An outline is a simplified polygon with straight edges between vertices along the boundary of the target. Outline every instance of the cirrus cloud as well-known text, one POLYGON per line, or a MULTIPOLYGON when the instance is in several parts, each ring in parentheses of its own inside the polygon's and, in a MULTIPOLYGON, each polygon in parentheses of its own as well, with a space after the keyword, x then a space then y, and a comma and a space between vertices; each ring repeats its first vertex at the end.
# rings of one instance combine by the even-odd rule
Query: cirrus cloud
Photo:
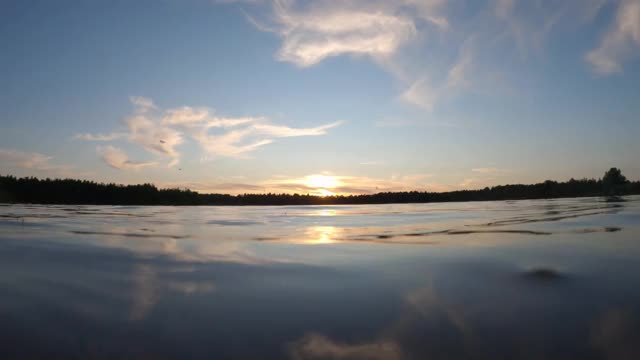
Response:
POLYGON ((131 162, 123 151, 112 146, 100 147, 98 151, 102 159, 111 167, 122 170, 133 170, 165 162, 170 167, 178 165, 181 155, 178 147, 188 140, 192 140, 200 146, 204 153, 203 158, 223 157, 246 158, 248 154, 263 146, 273 143, 278 138, 326 135, 330 129, 339 126, 342 122, 338 121, 313 127, 302 128, 273 123, 265 117, 229 117, 219 116, 211 109, 204 107, 192 107, 186 106, 162 110, 155 105, 152 100, 142 97, 131 97, 130 101, 134 106, 134 113, 122 121, 128 131, 105 134, 75 134, 74 139, 105 142, 126 139, 158 158, 151 162, 131 162))
POLYGON ((485 95, 511 93, 509 66, 520 68, 544 56, 544 45, 550 33, 569 29, 573 31, 591 23, 607 4, 616 4, 618 11, 614 24, 604 37, 600 46, 585 56, 596 72, 606 74, 621 71, 621 62, 636 54, 640 46, 640 6, 640 0, 571 0, 551 2, 513 0, 459 1, 431 0, 398 0, 390 1, 370 0, 318 1, 272 0, 270 16, 248 14, 248 18, 259 30, 274 33, 282 42, 275 56, 278 60, 309 68, 333 57, 349 55, 370 58, 392 75, 401 91, 397 98, 404 103, 432 112, 448 101, 470 91, 485 95), (500 61, 496 61, 496 54, 501 54, 500 61))
POLYGON ((585 60, 590 63, 594 72, 598 74, 605 75, 623 72, 622 63, 637 55, 640 48, 640 0, 621 0, 616 12, 615 19, 608 30, 604 35, 598 47, 589 52, 585 56, 585 60))
POLYGON ((374 57, 386 57, 394 54, 396 50, 416 34, 415 23, 407 16, 385 12, 380 9, 370 9, 354 6, 335 7, 329 2, 321 2, 313 5, 306 9, 295 9, 295 2, 279 0, 275 0, 273 8, 275 21, 270 30, 276 32, 283 40, 282 46, 278 52, 277 56, 279 60, 291 62, 302 67, 307 67, 318 63, 326 58, 345 54, 360 55, 366 55, 374 57))

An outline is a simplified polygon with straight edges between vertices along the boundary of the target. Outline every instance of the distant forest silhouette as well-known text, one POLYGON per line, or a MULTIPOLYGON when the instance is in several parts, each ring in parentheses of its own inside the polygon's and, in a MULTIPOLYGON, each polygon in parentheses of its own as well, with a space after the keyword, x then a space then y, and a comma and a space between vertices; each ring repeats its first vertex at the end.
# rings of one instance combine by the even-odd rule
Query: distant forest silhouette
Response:
POLYGON ((203 194, 185 189, 159 189, 152 184, 132 185, 105 184, 91 181, 70 179, 40 179, 33 177, 18 178, 13 176, 0 176, 0 202, 5 203, 72 204, 117 205, 322 205, 355 204, 418 203, 532 199, 640 194, 640 181, 630 182, 618 168, 611 168, 602 179, 572 179, 566 182, 546 181, 538 184, 524 185, 520 184, 495 186, 477 190, 463 190, 439 193, 414 191, 404 192, 383 192, 374 194, 322 196, 294 194, 243 194, 239 195, 219 194, 203 194))

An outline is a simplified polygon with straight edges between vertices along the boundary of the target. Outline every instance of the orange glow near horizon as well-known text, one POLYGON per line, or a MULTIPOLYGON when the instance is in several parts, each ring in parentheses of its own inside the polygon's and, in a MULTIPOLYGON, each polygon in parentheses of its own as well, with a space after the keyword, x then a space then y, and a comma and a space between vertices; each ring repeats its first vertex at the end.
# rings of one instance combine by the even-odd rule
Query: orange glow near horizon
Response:
POLYGON ((316 190, 318 191, 318 195, 321 196, 325 197, 326 196, 331 196, 336 194, 326 189, 321 188, 321 189, 316 190))
POLYGON ((325 189, 331 189, 339 186, 340 183, 337 177, 333 176, 325 175, 310 175, 305 178, 305 185, 311 188, 325 189))
POLYGON ((307 176, 302 180, 302 184, 307 187, 314 190, 314 194, 320 196, 329 196, 336 195, 336 193, 330 190, 342 185, 338 177, 329 175, 317 174, 307 176))

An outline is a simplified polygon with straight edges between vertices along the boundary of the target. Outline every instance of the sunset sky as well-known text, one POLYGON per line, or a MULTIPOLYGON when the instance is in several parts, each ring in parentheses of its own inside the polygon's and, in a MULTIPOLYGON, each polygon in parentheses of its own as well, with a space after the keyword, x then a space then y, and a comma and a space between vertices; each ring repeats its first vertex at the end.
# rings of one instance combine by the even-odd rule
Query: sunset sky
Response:
POLYGON ((601 176, 608 167, 619 166, 630 179, 640 178, 640 0, 523 0, 273 1, 137 0, 17 1, 0 2, 0 174, 80 178, 104 182, 135 183, 152 182, 161 187, 184 186, 198 191, 231 193, 296 192, 322 195, 407 190, 442 191, 505 184, 601 176))

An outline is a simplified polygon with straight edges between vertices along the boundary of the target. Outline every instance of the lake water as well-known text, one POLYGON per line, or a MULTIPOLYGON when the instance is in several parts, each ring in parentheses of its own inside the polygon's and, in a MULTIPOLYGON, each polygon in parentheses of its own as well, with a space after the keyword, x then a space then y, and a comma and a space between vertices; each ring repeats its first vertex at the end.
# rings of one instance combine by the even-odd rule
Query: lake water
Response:
POLYGON ((524 201, 354 206, 214 207, 60 206, 3 205, 0 211, 0 358, 195 358, 222 359, 640 359, 640 196, 609 201, 597 198, 524 201))

